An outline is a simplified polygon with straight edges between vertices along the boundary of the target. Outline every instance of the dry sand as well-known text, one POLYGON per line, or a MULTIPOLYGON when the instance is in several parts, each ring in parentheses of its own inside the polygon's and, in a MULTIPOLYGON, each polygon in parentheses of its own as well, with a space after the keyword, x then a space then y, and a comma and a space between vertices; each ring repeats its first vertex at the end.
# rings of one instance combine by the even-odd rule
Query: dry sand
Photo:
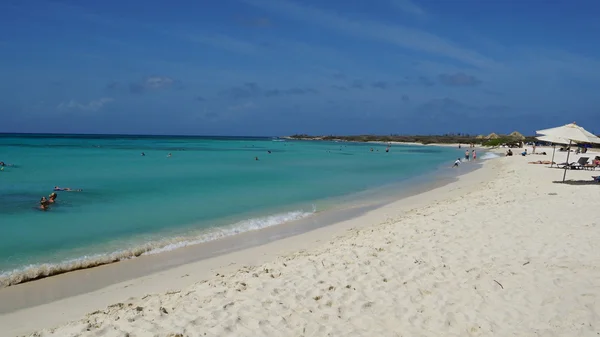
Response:
MULTIPOLYGON (((550 159, 551 150, 537 148, 549 155, 515 156, 487 161, 483 168, 461 177, 457 182, 423 194, 396 202, 349 221, 263 246, 176 268, 170 271, 120 284, 92 293, 0 316, 1 334, 9 336, 42 328, 35 336, 595 336, 600 334, 600 236, 600 184, 591 184, 592 171, 569 171, 566 178, 576 180, 566 184, 553 183, 562 179, 562 171, 526 162, 550 159), (146 291, 160 289, 159 284, 166 288, 176 284, 176 291, 144 295, 146 291), (261 256, 266 263, 242 267, 248 261, 261 262, 261 256)), ((565 153, 557 153, 556 162, 564 161, 565 153)))

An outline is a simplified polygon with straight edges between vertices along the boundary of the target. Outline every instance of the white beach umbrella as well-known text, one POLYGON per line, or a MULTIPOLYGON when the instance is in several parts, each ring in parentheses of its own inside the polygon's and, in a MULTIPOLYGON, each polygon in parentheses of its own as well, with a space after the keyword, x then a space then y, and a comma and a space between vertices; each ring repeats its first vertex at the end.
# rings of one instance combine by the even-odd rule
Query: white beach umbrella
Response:
POLYGON ((537 139, 541 141, 556 144, 569 144, 569 140, 559 137, 555 136, 543 135, 539 136, 536 136, 536 140, 537 139))
POLYGON ((551 162, 551 167, 553 167, 554 161, 556 144, 569 144, 569 140, 559 137, 555 136, 543 135, 541 136, 537 136, 536 139, 540 140, 540 141, 552 143, 553 147, 553 152, 551 162))
MULTIPOLYGON (((591 143, 600 144, 600 138, 589 132, 583 128, 573 123, 558 127, 536 131, 539 134, 552 137, 556 137, 568 140, 570 146, 573 142, 586 143, 591 143)), ((563 176, 563 182, 565 181, 566 173, 569 166, 570 165, 565 165, 565 168, 563 176)), ((567 158, 566 163, 568 164, 570 150, 567 154, 567 158)))
POLYGON ((536 131, 536 133, 543 135, 562 138, 569 141, 583 143, 593 143, 600 144, 600 138, 589 132, 583 128, 573 123, 558 127, 536 131))

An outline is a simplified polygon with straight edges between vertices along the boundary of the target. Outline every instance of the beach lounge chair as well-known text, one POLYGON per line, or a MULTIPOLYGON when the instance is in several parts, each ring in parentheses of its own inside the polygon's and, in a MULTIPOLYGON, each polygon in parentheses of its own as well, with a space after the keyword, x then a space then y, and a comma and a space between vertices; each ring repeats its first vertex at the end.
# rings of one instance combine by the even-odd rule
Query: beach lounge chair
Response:
POLYGON ((589 159, 589 157, 580 157, 578 161, 570 166, 571 169, 585 169, 588 161, 589 159))
POLYGON ((565 163, 567 162, 563 163, 557 164, 557 168, 564 169, 565 167, 569 169, 577 169, 584 168, 588 161, 589 157, 581 157, 577 162, 565 163))

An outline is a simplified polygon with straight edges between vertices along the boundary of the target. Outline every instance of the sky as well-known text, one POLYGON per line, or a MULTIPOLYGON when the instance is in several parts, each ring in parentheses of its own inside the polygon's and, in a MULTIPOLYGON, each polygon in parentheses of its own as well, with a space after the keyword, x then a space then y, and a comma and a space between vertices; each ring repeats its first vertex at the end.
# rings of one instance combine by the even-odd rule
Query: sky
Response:
POLYGON ((0 2, 0 132, 272 136, 296 134, 381 134, 508 133, 515 130, 532 135, 536 130, 575 122, 593 132, 600 133, 600 0, 514 0, 291 0, 147 1, 5 0, 0 2))

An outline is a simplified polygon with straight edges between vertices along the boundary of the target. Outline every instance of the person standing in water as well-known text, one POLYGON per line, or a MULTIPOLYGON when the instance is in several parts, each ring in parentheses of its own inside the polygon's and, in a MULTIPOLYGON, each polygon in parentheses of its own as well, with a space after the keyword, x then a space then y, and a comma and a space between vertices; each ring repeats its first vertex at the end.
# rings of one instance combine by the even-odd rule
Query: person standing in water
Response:
POLYGON ((40 209, 44 211, 48 210, 50 202, 45 198, 47 197, 41 197, 40 202, 40 209))
POLYGON ((470 154, 469 150, 466 150, 465 153, 465 160, 468 161, 470 160, 470 154))

